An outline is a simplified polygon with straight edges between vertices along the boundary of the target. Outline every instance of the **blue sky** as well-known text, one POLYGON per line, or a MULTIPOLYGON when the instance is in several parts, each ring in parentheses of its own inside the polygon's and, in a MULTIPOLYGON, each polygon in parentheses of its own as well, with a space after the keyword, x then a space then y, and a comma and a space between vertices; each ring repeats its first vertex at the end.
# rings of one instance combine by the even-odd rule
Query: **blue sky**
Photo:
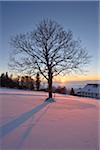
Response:
MULTIPOLYGON (((69 1, 61 2, 45 2, 39 2, 29 1, 23 2, 15 1, 17 2, 12 1, 12 2, 8 1, 2 2, 4 1, 0 2, 0 19, 1 17, 0 24, 1 28, 0 29, 0 73, 2 72, 9 71, 8 69, 9 55, 11 52, 11 48, 9 43, 11 36, 16 34, 17 33, 21 33, 29 31, 34 30, 36 24, 37 24, 44 18, 49 18, 55 20, 64 27, 65 30, 71 29, 72 30, 75 37, 76 38, 80 38, 82 41, 84 47, 87 47, 88 53, 92 56, 92 60, 88 68, 88 76, 92 75, 96 76, 97 74, 98 67, 100 64, 98 61, 99 56, 98 43, 98 12, 99 6, 98 2, 94 1, 86 1, 80 2, 82 1, 78 1, 72 2, 74 1, 67 2, 69 1)), ((100 72, 98 70, 99 74, 100 76, 100 72)))

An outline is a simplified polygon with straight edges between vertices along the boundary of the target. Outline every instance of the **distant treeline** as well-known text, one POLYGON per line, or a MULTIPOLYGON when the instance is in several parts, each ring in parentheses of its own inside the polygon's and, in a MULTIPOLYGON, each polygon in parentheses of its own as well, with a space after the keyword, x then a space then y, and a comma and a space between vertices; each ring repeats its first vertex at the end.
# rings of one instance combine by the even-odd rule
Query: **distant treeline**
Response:
MULTIPOLYGON (((53 93, 66 94, 71 95, 75 95, 74 89, 73 88, 69 89, 68 90, 65 86, 61 87, 63 86, 54 86, 52 87, 52 91, 53 93)), ((43 91, 48 92, 48 88, 43 88, 43 87, 39 90, 43 91)))
POLYGON ((23 89, 27 89, 34 90, 34 88, 37 90, 41 89, 40 88, 40 81, 41 83, 39 73, 37 73, 35 81, 32 77, 28 76, 18 76, 15 78, 14 79, 12 73, 9 77, 8 72, 5 73, 2 73, 0 77, 0 85, 1 87, 14 88, 23 89))
MULTIPOLYGON (((2 73, 0 77, 0 86, 3 87, 11 88, 22 89, 36 90, 39 91, 39 90, 48 92, 48 88, 41 87, 41 83, 40 85, 41 82, 39 73, 37 73, 35 79, 31 78, 33 77, 27 76, 18 76, 15 78, 14 79, 12 73, 9 77, 8 72, 5 73, 2 73)), ((75 95, 74 89, 72 87, 69 91, 69 89, 66 89, 65 85, 64 87, 59 86, 57 87, 53 86, 52 90, 54 94, 55 93, 66 94, 75 95)))

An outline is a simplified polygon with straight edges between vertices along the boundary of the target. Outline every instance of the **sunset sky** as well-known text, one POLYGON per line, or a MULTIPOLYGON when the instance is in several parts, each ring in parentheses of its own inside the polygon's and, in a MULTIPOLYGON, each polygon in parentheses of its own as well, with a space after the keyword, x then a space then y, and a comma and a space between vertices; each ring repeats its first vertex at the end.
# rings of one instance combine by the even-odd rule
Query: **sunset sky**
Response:
POLYGON ((82 1, 72 2, 73 1, 67 2, 69 1, 61 2, 36 2, 32 1, 28 2, 21 2, 17 1, 15 2, 13 1, 3 2, 4 1, 0 2, 0 74, 7 71, 9 72, 8 68, 9 56, 11 52, 11 48, 9 43, 11 36, 12 36, 19 33, 23 33, 34 30, 36 24, 37 24, 44 18, 48 18, 52 19, 56 21, 62 26, 63 26, 65 30, 71 29, 73 32, 75 38, 80 38, 82 41, 83 47, 86 47, 90 56, 92 56, 91 61, 87 68, 88 72, 84 74, 80 75, 72 75, 64 77, 59 77, 55 79, 58 80, 62 82, 73 80, 100 80, 100 73, 99 69, 100 63, 99 59, 100 57, 98 39, 99 30, 98 29, 98 25, 99 21, 98 16, 99 2, 93 1, 88 1, 90 2, 85 1, 81 2, 82 1))

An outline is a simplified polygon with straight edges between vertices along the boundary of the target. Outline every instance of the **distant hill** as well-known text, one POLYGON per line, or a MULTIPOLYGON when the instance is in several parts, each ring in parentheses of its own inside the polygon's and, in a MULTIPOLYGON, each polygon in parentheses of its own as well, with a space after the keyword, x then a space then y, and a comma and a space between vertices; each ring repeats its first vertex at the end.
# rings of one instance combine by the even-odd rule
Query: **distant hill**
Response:
POLYGON ((81 88, 85 86, 87 84, 96 84, 96 83, 100 84, 100 80, 87 80, 83 81, 71 81, 66 84, 66 87, 72 88, 70 87, 77 88, 81 88))
MULTIPOLYGON (((100 80, 86 80, 82 81, 70 81, 63 83, 59 82, 55 82, 54 81, 53 86, 57 86, 55 87, 60 86, 64 87, 64 85, 67 89, 70 88, 68 89, 73 88, 75 89, 82 88, 86 85, 89 84, 98 84, 96 83, 100 84, 100 80)), ((48 86, 46 82, 44 81, 45 82, 41 82, 41 88, 47 88, 47 86, 48 86)))
MULTIPOLYGON (((71 87, 76 88, 81 88, 85 86, 87 84, 96 84, 96 83, 100 84, 100 80, 86 80, 82 81, 69 81, 66 83, 65 84, 63 83, 64 86, 66 86, 66 88, 73 88, 71 87)), ((60 85, 62 83, 55 83, 55 85, 60 85)))

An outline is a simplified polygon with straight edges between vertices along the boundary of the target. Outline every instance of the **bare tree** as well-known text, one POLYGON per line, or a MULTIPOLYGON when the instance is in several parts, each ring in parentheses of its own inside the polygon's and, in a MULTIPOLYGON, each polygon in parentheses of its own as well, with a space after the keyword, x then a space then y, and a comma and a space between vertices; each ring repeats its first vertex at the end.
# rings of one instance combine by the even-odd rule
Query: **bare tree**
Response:
POLYGON ((72 31, 65 31, 57 22, 48 19, 44 20, 43 20, 37 25, 35 30, 31 32, 23 34, 19 34, 15 36, 11 39, 11 43, 14 49, 14 54, 12 60, 12 64, 10 64, 10 67, 12 67, 17 70, 23 71, 24 73, 28 72, 26 73, 34 74, 34 73, 39 71, 41 74, 48 82, 49 98, 52 98, 52 87, 53 79, 54 77, 63 73, 75 72, 80 71, 82 70, 85 64, 88 64, 88 59, 89 57, 87 52, 85 48, 82 48, 80 40, 74 40, 73 36, 72 31))

